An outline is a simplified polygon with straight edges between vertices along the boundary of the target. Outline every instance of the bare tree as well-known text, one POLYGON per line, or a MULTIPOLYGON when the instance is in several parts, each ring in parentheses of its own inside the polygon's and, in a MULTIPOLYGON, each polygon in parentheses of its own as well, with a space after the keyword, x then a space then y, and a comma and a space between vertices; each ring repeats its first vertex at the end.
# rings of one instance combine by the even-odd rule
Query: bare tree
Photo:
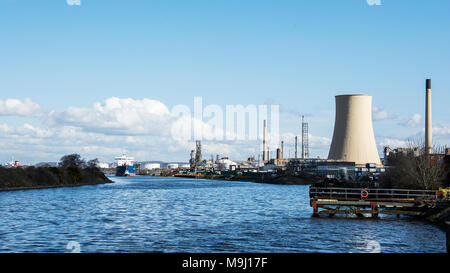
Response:
POLYGON ((422 139, 413 143, 411 140, 409 145, 411 148, 418 147, 419 154, 412 157, 415 171, 413 174, 414 178, 416 179, 418 184, 422 185, 424 189, 431 190, 435 190, 442 186, 445 178, 447 174, 446 169, 443 163, 444 163, 437 155, 442 154, 445 149, 444 147, 437 145, 433 146, 433 155, 426 155, 425 150, 425 143, 422 139))
POLYGON ((440 161, 440 157, 436 154, 442 154, 442 151, 446 148, 439 146, 433 146, 433 155, 426 155, 424 141, 422 140, 410 140, 408 143, 408 147, 404 153, 397 154, 390 156, 391 168, 387 171, 383 181, 385 185, 395 188, 412 188, 432 190, 436 190, 443 185, 448 173, 448 170, 445 163, 440 161))

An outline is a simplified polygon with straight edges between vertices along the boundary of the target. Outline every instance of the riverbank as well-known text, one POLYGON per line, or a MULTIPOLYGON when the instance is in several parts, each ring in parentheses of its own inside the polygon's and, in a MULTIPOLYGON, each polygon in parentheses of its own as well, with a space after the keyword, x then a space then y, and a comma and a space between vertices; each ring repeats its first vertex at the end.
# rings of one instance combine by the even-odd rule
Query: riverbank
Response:
POLYGON ((73 187, 87 185, 95 185, 109 183, 114 183, 109 179, 98 168, 60 167, 18 167, 16 168, 0 168, 0 191, 8 191, 21 190, 38 189, 64 187, 73 187))
POLYGON ((310 185, 316 183, 319 179, 315 177, 300 176, 282 175, 273 176, 270 174, 259 174, 261 175, 253 174, 255 175, 246 173, 246 175, 228 174, 223 175, 209 174, 175 174, 174 177, 190 178, 197 179, 220 180, 231 181, 235 181, 259 183, 274 184, 283 185, 310 185))

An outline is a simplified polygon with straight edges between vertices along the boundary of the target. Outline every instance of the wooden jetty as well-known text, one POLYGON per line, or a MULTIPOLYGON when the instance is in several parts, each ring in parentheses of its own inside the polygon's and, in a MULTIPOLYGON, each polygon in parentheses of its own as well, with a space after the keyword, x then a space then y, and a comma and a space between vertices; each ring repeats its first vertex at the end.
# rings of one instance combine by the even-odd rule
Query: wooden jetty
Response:
POLYGON ((356 215, 361 217, 365 214, 369 214, 373 217, 378 217, 379 214, 404 215, 408 215, 419 216, 424 214, 426 210, 435 204, 439 197, 438 191, 424 190, 388 189, 366 188, 349 188, 327 187, 318 187, 310 186, 310 204, 313 209, 313 216, 318 216, 324 214, 331 217, 337 214, 356 215))

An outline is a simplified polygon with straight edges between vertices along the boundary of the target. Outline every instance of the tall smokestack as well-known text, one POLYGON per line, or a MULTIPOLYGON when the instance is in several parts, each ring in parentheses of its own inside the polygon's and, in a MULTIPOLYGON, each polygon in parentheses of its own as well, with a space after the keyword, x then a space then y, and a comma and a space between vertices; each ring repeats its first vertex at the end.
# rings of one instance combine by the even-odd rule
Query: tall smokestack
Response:
POLYGON ((264 120, 263 127, 263 164, 266 160, 266 120, 264 120))
POLYGON ((425 120, 426 118, 425 125, 425 151, 427 155, 433 154, 432 153, 432 118, 431 97, 431 79, 426 79, 426 107, 425 120))
POLYGON ((281 141, 281 159, 284 159, 284 141, 281 141))
POLYGON ((298 139, 296 135, 295 138, 295 159, 299 158, 298 157, 298 153, 297 155, 298 149, 298 139))

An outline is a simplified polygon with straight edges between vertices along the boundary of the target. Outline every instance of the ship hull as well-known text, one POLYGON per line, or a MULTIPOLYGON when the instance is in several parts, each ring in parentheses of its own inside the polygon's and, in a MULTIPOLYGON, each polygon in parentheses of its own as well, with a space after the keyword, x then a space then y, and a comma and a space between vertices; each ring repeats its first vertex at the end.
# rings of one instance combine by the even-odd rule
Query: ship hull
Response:
POLYGON ((116 169, 116 176, 136 176, 136 167, 134 166, 118 166, 116 169))

